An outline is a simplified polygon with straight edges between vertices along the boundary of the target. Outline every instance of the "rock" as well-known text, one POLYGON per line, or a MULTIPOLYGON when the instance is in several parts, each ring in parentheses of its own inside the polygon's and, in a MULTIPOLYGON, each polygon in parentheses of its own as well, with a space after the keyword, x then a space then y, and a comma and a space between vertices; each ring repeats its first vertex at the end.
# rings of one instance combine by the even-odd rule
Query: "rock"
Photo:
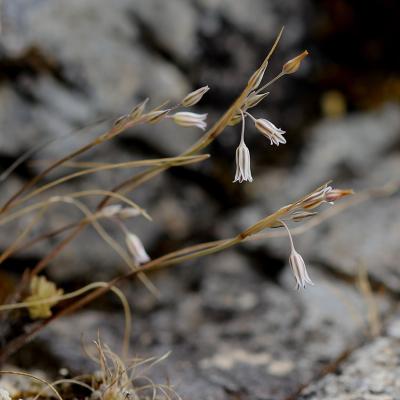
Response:
POLYGON ((400 391, 400 385, 398 379, 398 374, 400 373, 399 352, 399 342, 398 338, 388 337, 379 337, 370 343, 362 347, 356 351, 341 365, 336 373, 327 375, 319 381, 310 385, 304 389, 298 398, 302 400, 329 400, 333 399, 342 400, 349 399, 349 393, 351 393, 351 398, 359 398, 371 400, 393 400, 398 398, 400 391))
POLYGON ((173 0, 167 3, 161 0, 151 0, 144 2, 140 1, 135 1, 134 7, 131 8, 133 12, 151 32, 153 37, 153 44, 155 47, 159 46, 165 51, 172 54, 175 59, 190 65, 193 64, 194 58, 198 56, 197 32, 199 16, 194 7, 192 2, 183 0, 173 0))
MULTIPOLYGON (((230 251, 225 254, 202 260, 191 266, 175 267, 164 272, 162 279, 150 276, 161 291, 161 298, 158 305, 144 299, 153 296, 131 283, 123 289, 130 299, 133 310, 133 331, 131 347, 135 354, 145 357, 164 354, 171 350, 172 354, 164 362, 159 372, 150 375, 152 379, 157 379, 167 372, 169 381, 175 385, 179 394, 200 399, 229 399, 229 393, 238 394, 242 393, 253 399, 284 398, 296 392, 300 385, 304 384, 320 373, 322 369, 348 349, 358 345, 368 330, 366 304, 363 297, 352 287, 326 274, 322 269, 310 266, 310 273, 317 285, 302 292, 292 290, 293 278, 287 268, 282 280, 282 286, 269 282, 235 251, 230 251), (200 280, 196 289, 189 285, 187 277, 193 274, 200 280)), ((118 352, 121 344, 123 322, 122 315, 109 311, 84 311, 56 322, 39 336, 37 343, 45 343, 50 354, 58 360, 57 367, 75 368, 79 366, 83 369, 88 365, 79 351, 80 331, 88 340, 96 337, 98 328, 105 342, 118 352)), ((375 297, 377 306, 384 314, 390 302, 384 297, 375 297)))
MULTIPOLYGON (((4 11, 7 22, 2 35, 2 42, 6 56, 11 59, 20 57, 33 47, 44 57, 51 59, 57 79, 31 77, 22 75, 16 82, 24 88, 26 94, 33 97, 35 104, 33 113, 32 105, 14 95, 4 93, 5 110, 10 109, 13 113, 4 113, 1 123, 10 132, 16 130, 22 134, 8 138, 11 142, 5 148, 11 152, 19 151, 26 145, 25 138, 47 138, 71 132, 97 118, 127 112, 141 97, 149 95, 156 104, 168 98, 177 100, 183 97, 190 89, 185 79, 178 69, 155 54, 148 52, 138 43, 137 28, 129 16, 135 8, 131 1, 119 0, 111 6, 106 2, 91 1, 83 3, 79 1, 70 1, 67 6, 63 2, 40 1, 27 5, 22 2, 5 2, 4 11), (18 119, 15 112, 24 117, 25 125, 23 130, 18 129, 18 119), (26 123, 27 119, 33 120, 34 115, 36 124, 26 123), (18 6, 23 7, 23 12, 16 12, 18 6)), ((50 71, 37 71, 37 73, 45 75, 50 71)), ((8 139, 2 137, 6 144, 8 139)))

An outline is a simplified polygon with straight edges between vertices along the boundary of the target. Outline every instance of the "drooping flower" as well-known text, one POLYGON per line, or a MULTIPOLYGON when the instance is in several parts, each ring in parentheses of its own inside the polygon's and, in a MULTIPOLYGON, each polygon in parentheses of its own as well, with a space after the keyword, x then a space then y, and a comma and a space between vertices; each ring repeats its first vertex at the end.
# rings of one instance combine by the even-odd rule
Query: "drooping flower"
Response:
POLYGON ((290 241, 291 253, 290 251, 289 261, 296 283, 295 289, 299 290, 301 288, 305 288, 306 284, 313 285, 314 284, 309 276, 303 259, 299 253, 296 250, 294 246, 292 236, 289 229, 287 225, 283 220, 279 220, 286 230, 288 234, 290 241))
POLYGON ((188 127, 194 126, 199 128, 203 130, 205 130, 207 126, 207 124, 205 121, 207 117, 207 114, 199 114, 190 112, 186 112, 185 111, 181 112, 177 112, 169 118, 172 118, 175 123, 181 126, 188 127))
POLYGON ((241 183, 245 181, 252 182, 253 180, 251 173, 250 152, 244 141, 244 137, 245 121, 242 111, 241 110, 242 116, 242 126, 241 137, 239 145, 236 150, 236 171, 235 178, 233 182, 237 182, 241 183))
POLYGON ((282 144, 286 144, 286 139, 282 135, 286 133, 282 129, 278 128, 271 122, 266 119, 262 118, 258 118, 260 119, 254 119, 256 129, 269 139, 272 146, 274 143, 278 147, 280 143, 282 144))
POLYGON ((145 249, 142 242, 138 236, 130 232, 126 232, 125 239, 127 247, 134 259, 138 264, 142 264, 146 263, 150 261, 150 258, 145 249))
POLYGON ((235 178, 233 182, 237 182, 241 183, 244 181, 252 182, 253 180, 251 173, 250 156, 249 149, 242 140, 236 150, 236 171, 235 178))
POLYGON ((306 287, 306 284, 314 285, 308 274, 304 261, 300 254, 296 251, 294 247, 292 247, 291 252, 289 259, 289 263, 292 269, 292 271, 296 281, 296 289, 298 290, 306 287))

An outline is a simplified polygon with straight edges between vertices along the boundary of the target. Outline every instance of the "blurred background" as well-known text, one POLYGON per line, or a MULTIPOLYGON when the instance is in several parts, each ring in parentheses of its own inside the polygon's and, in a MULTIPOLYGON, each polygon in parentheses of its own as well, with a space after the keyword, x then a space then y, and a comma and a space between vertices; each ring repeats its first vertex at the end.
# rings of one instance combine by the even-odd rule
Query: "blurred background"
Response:
MULTIPOLYGON (((153 258, 188 245, 232 236, 282 205, 287 204, 330 179, 336 187, 353 187, 357 192, 400 181, 400 85, 398 47, 399 4, 394 0, 371 1, 253 0, 2 0, 0 54, 0 167, 2 171, 26 151, 49 139, 58 139, 23 163, 7 181, 1 183, 1 198, 3 203, 17 188, 43 168, 43 163, 59 158, 105 130, 111 121, 148 96, 153 107, 167 100, 178 101, 192 90, 208 84, 211 89, 194 111, 207 112, 210 125, 228 108, 265 56, 283 24, 286 28, 265 76, 267 81, 276 75, 286 61, 307 49, 310 54, 296 74, 285 77, 270 87, 270 94, 252 115, 265 118, 286 131, 287 145, 274 147, 248 124, 245 137, 252 156, 253 184, 233 184, 235 149, 239 142, 240 126, 228 128, 207 150, 212 158, 198 165, 172 169, 133 193, 131 198, 145 208, 155 220, 151 223, 139 218, 129 224, 153 258)), ((289 244, 287 236, 242 245, 232 250, 172 268, 149 276, 162 294, 158 300, 136 281, 122 285, 133 309, 132 353, 158 356, 172 349, 172 354, 156 374, 169 379, 184 398, 208 399, 288 399, 311 382, 305 398, 325 399, 329 386, 337 398, 357 381, 364 390, 371 391, 369 373, 375 368, 374 355, 396 351, 392 342, 400 337, 396 303, 400 290, 400 198, 396 193, 366 200, 295 238, 296 247, 305 259, 315 286, 296 293, 287 263, 289 244), (337 366, 345 370, 350 362, 348 375, 334 376, 327 382, 316 379, 337 366), (356 354, 352 350, 366 343, 356 354)), ((112 348, 120 348, 123 320, 120 304, 109 294, 75 315, 56 322, 12 360, 18 366, 39 368, 51 374, 62 366, 77 374, 91 364, 80 351, 81 331, 90 342, 99 328, 103 338, 112 348)), ((180 128, 167 121, 155 126, 134 128, 87 155, 81 161, 115 162, 177 155, 202 136, 200 130, 180 128)), ((95 280, 109 280, 126 267, 90 228, 47 268, 46 274, 67 292, 95 280)), ((59 240, 53 239, 9 258, 0 269, 2 290, 43 257, 59 240)), ((103 173, 66 184, 63 193, 97 187, 108 189, 128 176, 129 172, 103 173)), ((44 232, 81 218, 76 209, 56 206, 34 233, 44 232)), ((0 229, 0 249, 4 249, 23 227, 23 223, 0 229)), ((383 366, 378 384, 386 381, 382 393, 396 386, 383 366)), ((107 230, 118 239, 118 229, 110 223, 107 230)))

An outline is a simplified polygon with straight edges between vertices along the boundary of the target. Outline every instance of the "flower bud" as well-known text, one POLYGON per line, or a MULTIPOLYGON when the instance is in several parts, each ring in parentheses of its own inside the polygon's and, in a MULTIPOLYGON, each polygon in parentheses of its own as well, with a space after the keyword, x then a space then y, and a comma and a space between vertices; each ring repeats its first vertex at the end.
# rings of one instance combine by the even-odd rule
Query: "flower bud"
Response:
POLYGON ((353 190, 349 189, 333 189, 326 194, 326 201, 332 203, 337 200, 341 199, 343 197, 354 194, 353 190))
POLYGON ((229 126, 234 126, 241 122, 242 118, 241 114, 235 114, 230 120, 228 123, 229 126))
POLYGON ((134 107, 129 114, 129 119, 131 120, 135 120, 141 116, 145 109, 146 105, 149 100, 149 98, 146 98, 146 99, 134 107))
POLYGON ((332 187, 327 185, 324 185, 323 187, 315 191, 308 195, 304 198, 302 200, 299 204, 300 207, 306 210, 314 209, 322 204, 327 202, 327 195, 332 191, 332 187))
POLYGON ((290 219, 295 222, 300 222, 304 220, 314 216, 318 214, 316 212, 300 211, 295 211, 290 215, 290 219))
POLYGON ((264 74, 268 64, 266 62, 266 65, 262 66, 262 67, 255 71, 249 80, 248 84, 250 85, 252 89, 254 89, 258 88, 258 87, 262 81, 264 74))
POLYGON ((99 212, 100 216, 104 217, 105 218, 111 218, 118 214, 121 211, 122 207, 120 204, 113 204, 102 208, 99 212))
POLYGON ((304 52, 292 59, 285 63, 281 71, 285 74, 291 74, 296 72, 299 68, 303 59, 309 54, 307 50, 304 51, 304 52))
POLYGON ((210 89, 208 86, 204 86, 190 93, 182 100, 181 105, 185 107, 190 107, 198 103, 202 98, 205 93, 210 89))
POLYGON ((243 107, 244 109, 248 109, 252 108, 256 106, 264 99, 269 95, 269 92, 260 94, 256 94, 255 92, 252 92, 247 98, 244 103, 243 107))
POLYGON ((139 237, 134 234, 130 232, 128 232, 125 237, 126 244, 130 253, 138 264, 142 264, 146 263, 150 261, 150 258, 145 249, 139 237))
POLYGON ((153 111, 149 112, 146 116, 146 122, 152 124, 158 123, 160 121, 164 118, 166 117, 170 110, 171 109, 167 109, 165 110, 161 110, 153 111))
POLYGON ((181 126, 188 127, 194 126, 199 128, 203 130, 205 130, 205 129, 207 125, 205 121, 206 117, 207 119, 207 114, 198 114, 190 112, 178 112, 171 116, 171 117, 175 123, 181 126))

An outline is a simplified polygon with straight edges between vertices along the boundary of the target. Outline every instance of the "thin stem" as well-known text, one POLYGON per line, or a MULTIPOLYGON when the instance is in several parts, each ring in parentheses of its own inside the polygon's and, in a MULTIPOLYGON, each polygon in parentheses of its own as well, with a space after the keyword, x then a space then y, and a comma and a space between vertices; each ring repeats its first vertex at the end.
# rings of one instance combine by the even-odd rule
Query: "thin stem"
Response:
POLYGON ((278 221, 283 225, 287 232, 290 240, 291 248, 292 252, 294 249, 294 245, 293 241, 292 236, 289 229, 287 225, 283 220, 279 219, 278 221))
POLYGON ((103 171, 117 169, 140 168, 138 167, 157 165, 170 165, 170 163, 175 166, 189 164, 195 162, 202 161, 210 156, 206 155, 197 155, 199 156, 175 157, 161 159, 133 161, 100 166, 73 173, 62 177, 40 187, 19 200, 14 201, 13 205, 14 207, 29 200, 34 197, 54 187, 78 177, 103 171))
POLYGON ((262 88, 257 89, 255 93, 258 94, 264 90, 275 82, 286 74, 282 73, 284 72, 281 72, 271 80, 261 87, 262 88))
POLYGON ((0 370, 0 375, 2 374, 6 374, 13 375, 29 377, 42 383, 46 385, 54 392, 56 396, 59 400, 63 400, 60 394, 59 393, 52 384, 41 378, 40 378, 28 373, 16 371, 0 370))
POLYGON ((242 126, 241 135, 241 139, 240 143, 243 144, 244 144, 244 140, 245 124, 245 119, 242 109, 239 109, 240 112, 242 117, 242 126))
POLYGON ((250 117, 253 121, 254 122, 256 122, 256 118, 248 112, 246 110, 245 114, 250 117))

